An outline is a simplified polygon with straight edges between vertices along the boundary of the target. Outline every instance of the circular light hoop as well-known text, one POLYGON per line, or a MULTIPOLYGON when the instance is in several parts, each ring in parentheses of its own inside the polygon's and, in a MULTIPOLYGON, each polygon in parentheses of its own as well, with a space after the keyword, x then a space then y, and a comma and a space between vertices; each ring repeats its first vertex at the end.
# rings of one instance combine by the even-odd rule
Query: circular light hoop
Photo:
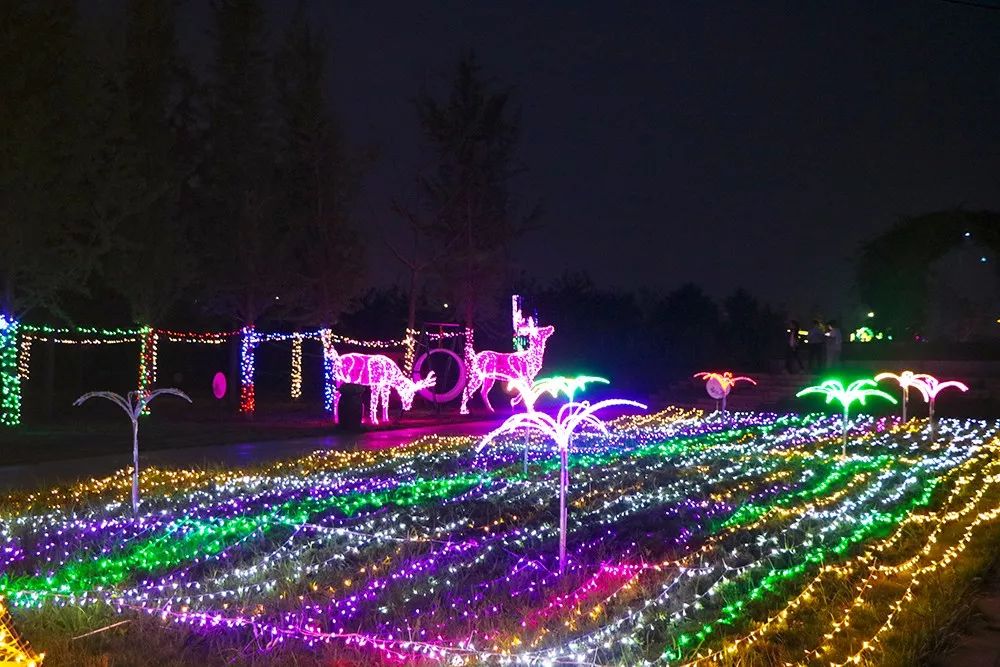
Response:
POLYGON ((418 393, 428 401, 439 403, 447 403, 457 398, 462 392, 465 386, 467 378, 467 372, 463 360, 453 351, 443 348, 438 348, 426 352, 418 357, 413 366, 413 380, 418 383, 423 377, 421 370, 430 355, 446 355, 454 361, 458 369, 458 378, 454 386, 446 391, 438 392, 436 387, 421 389, 418 393))

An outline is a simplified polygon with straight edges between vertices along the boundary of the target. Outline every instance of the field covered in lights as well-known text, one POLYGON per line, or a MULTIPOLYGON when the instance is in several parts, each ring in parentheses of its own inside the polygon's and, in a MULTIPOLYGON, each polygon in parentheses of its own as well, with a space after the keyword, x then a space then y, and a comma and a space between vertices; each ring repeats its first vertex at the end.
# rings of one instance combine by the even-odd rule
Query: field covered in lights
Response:
POLYGON ((934 650, 962 612, 962 594, 992 563, 990 553, 1000 542, 1000 422, 942 419, 933 431, 926 420, 856 417, 842 456, 840 416, 734 413, 728 421, 696 411, 670 410, 612 421, 609 436, 576 436, 570 461, 568 567, 558 575, 558 457, 541 437, 530 436, 528 473, 523 472, 524 435, 505 437, 477 454, 477 438, 425 437, 405 447, 371 452, 322 452, 264 467, 242 470, 144 470, 142 511, 131 514, 128 473, 0 500, 0 594, 24 643, 0 634, 0 653, 31 659, 43 652, 45 665, 446 665, 917 664, 934 650))

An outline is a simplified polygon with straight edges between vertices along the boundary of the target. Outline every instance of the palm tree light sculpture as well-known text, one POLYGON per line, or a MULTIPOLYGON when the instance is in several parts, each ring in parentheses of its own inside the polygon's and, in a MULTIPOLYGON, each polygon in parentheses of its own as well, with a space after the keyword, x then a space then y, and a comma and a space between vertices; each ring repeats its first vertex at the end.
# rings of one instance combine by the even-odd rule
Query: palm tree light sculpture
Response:
POLYGON ((871 379, 861 379, 851 383, 845 388, 840 380, 827 380, 818 385, 808 387, 798 392, 796 397, 812 394, 825 394, 827 404, 837 401, 842 405, 843 415, 842 454, 846 456, 847 433, 850 407, 852 403, 857 402, 864 406, 868 397, 874 396, 886 399, 895 404, 896 400, 886 392, 874 388, 877 383, 871 379))
POLYGON ((956 388, 963 392, 968 391, 968 386, 961 382, 952 380, 948 381, 940 382, 933 376, 925 374, 916 375, 916 379, 912 384, 921 394, 929 406, 929 420, 933 425, 934 419, 934 412, 936 397, 942 390, 949 388, 956 388))
POLYGON ((731 391, 739 381, 746 381, 756 386, 756 381, 749 377, 743 376, 738 376, 734 377, 731 371, 726 371, 721 373, 713 372, 702 372, 696 373, 693 377, 703 378, 706 382, 706 390, 711 397, 717 400, 721 400, 721 412, 724 418, 726 414, 726 401, 728 396, 731 391))
POLYGON ((898 375, 890 372, 884 372, 875 376, 875 381, 880 382, 887 379, 892 379, 896 381, 902 390, 902 421, 906 422, 908 418, 907 415, 907 407, 909 392, 909 388, 914 385, 917 380, 923 376, 912 372, 907 369, 898 375))
POLYGON ((621 399, 607 399, 592 405, 588 402, 568 402, 561 406, 555 417, 539 412, 526 412, 513 415, 481 440, 476 450, 477 454, 503 434, 511 434, 521 429, 533 430, 551 439, 555 444, 560 456, 560 519, 559 574, 565 573, 566 565, 567 512, 566 495, 569 482, 568 469, 568 457, 572 435, 580 428, 589 428, 602 435, 608 435, 607 428, 603 421, 594 416, 597 411, 614 406, 628 406, 646 410, 646 405, 634 401, 621 399))
MULTIPOLYGON (((511 399, 511 406, 515 407, 519 403, 523 403, 527 412, 532 414, 536 402, 546 393, 555 398, 560 393, 566 396, 569 402, 573 402, 576 393, 585 389, 587 384, 596 383, 610 384, 608 380, 602 377, 581 375, 571 378, 563 376, 557 376, 542 378, 532 383, 525 377, 521 376, 508 380, 507 391, 516 391, 517 395, 511 399)), ((525 431, 523 466, 523 472, 527 475, 528 461, 528 435, 525 431)))
POLYGON ((120 407, 128 416, 132 423, 133 441, 132 511, 138 513, 139 495, 139 467, 138 428, 139 418, 148 404, 157 396, 167 394, 178 396, 191 403, 190 397, 182 391, 174 388, 163 388, 152 391, 136 391, 130 392, 125 396, 112 392, 105 391, 88 393, 81 396, 74 402, 73 406, 79 406, 91 398, 104 398, 111 401, 120 407))

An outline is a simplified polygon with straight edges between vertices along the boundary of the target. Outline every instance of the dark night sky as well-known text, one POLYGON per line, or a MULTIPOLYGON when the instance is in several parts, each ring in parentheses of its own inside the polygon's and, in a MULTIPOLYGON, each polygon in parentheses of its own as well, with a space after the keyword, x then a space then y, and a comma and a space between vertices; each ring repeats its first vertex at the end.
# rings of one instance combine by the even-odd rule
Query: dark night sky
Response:
MULTIPOLYGON (((372 239, 372 278, 387 283, 399 273, 377 239, 398 230, 388 200, 412 190, 413 171, 426 160, 410 100, 424 84, 444 92, 461 49, 473 46, 489 74, 515 86, 523 124, 522 158, 529 170, 516 189, 527 198, 542 198, 546 225, 518 247, 517 259, 529 274, 546 280, 568 270, 587 270, 599 285, 671 288, 692 279, 718 296, 742 285, 776 304, 832 315, 848 306, 854 255, 861 242, 902 216, 949 207, 1000 208, 1000 12, 937 1, 634 3, 476 2, 314 2, 310 12, 327 33, 332 53, 330 93, 351 140, 378 148, 380 158, 370 174, 358 212, 372 239)), ((277 31, 287 4, 275 1, 268 5, 277 31)))

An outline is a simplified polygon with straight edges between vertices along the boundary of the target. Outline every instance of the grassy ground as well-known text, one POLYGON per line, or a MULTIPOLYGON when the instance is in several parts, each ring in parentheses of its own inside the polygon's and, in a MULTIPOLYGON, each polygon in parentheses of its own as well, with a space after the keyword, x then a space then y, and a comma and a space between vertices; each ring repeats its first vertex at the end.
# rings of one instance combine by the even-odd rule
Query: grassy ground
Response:
MULTIPOLYGON (((759 597, 748 594, 767 574, 795 562, 768 555, 758 576, 736 575, 719 589, 721 598, 705 598, 706 618, 717 618, 734 600, 749 600, 744 613, 714 627, 703 644, 687 647, 685 659, 720 650, 713 663, 741 667, 837 663, 857 654, 856 664, 901 666, 924 664, 947 648, 969 612, 969 604, 985 577, 992 576, 1000 548, 1000 492, 995 442, 972 466, 948 468, 926 505, 838 556, 830 555, 830 570, 812 565, 800 576, 778 581, 759 597)), ((522 635, 555 646, 664 591, 660 569, 621 588, 587 588, 594 565, 606 563, 663 563, 682 555, 668 545, 680 526, 746 540, 740 551, 752 550, 755 536, 774 534, 793 541, 804 537, 781 529, 798 515, 790 503, 739 519, 740 531, 726 532, 699 514, 670 514, 669 506, 652 501, 651 509, 613 523, 621 542, 609 542, 585 556, 590 566, 544 584, 545 599, 496 599, 504 613, 452 619, 443 605, 447 592, 486 589, 509 571, 510 554, 476 549, 481 558, 441 588, 426 576, 430 599, 410 592, 408 584, 379 598, 389 614, 419 605, 426 613, 413 616, 412 631, 445 623, 479 635, 519 635, 522 620, 540 619, 541 602, 579 593, 579 617, 564 609, 522 635)), ((116 667, 155 665, 233 665, 238 667, 390 664, 338 641, 326 648, 309 648, 299 641, 276 645, 267 637, 247 632, 196 632, 151 615, 94 605, 87 607, 18 608, 16 624, 35 647, 48 653, 46 664, 116 667)), ((657 454, 573 463, 573 516, 592 510, 595 523, 616 497, 658 492, 684 482, 696 487, 731 464, 738 442, 746 442, 747 466, 772 455, 780 467, 767 480, 791 480, 820 446, 839 452, 839 438, 814 440, 789 451, 752 430, 699 439, 672 454, 677 465, 657 454), (680 465, 688 455, 701 463, 680 465), (751 448, 762 437, 762 449, 751 448)), ((551 472, 539 467, 524 482, 525 497, 490 500, 477 496, 460 504, 442 503, 380 508, 365 517, 392 526, 411 523, 403 536, 443 525, 450 545, 471 537, 485 545, 495 532, 515 526, 543 526, 553 524, 551 472)), ((298 600, 316 590, 323 600, 342 599, 357 590, 345 578, 360 566, 391 564, 371 579, 393 572, 405 574, 414 563, 440 552, 426 541, 405 539, 399 544, 372 541, 360 555, 329 566, 310 579, 285 568, 266 575, 279 582, 277 589, 232 601, 243 614, 260 600, 279 609, 299 609, 298 600)), ((877 491, 880 471, 891 470, 903 487, 919 456, 936 456, 944 450, 932 438, 916 448, 911 443, 927 434, 918 424, 904 432, 872 427, 857 448, 885 463, 854 469, 851 458, 830 464, 853 472, 821 491, 803 497, 801 508, 836 507, 866 489, 877 491)), ((428 458, 426 469, 397 458, 379 463, 378 474, 439 475, 443 480, 470 469, 467 443, 428 458)), ((623 648, 611 664, 634 666, 676 640, 676 627, 651 625, 634 654, 623 648)), ((749 489, 723 475, 695 499, 725 503, 738 511, 753 507, 749 489)), ((241 563, 259 563, 283 547, 284 533, 269 536, 238 557, 241 563)), ((358 459, 339 453, 309 473, 326 480, 336 471, 356 469, 358 459)), ((344 549, 333 542, 303 550, 304 563, 325 563, 344 549)), ((676 598, 697 600, 705 582, 677 577, 676 598)), ((496 479, 520 470, 520 457, 497 460, 496 479)), ((528 543, 517 548, 540 562, 552 545, 528 543)), ((120 495, 120 487, 99 489, 83 509, 99 507, 103 495, 120 495)), ((204 475, 184 486, 211 490, 223 483, 204 475)), ((359 627, 378 627, 381 618, 374 608, 357 620, 359 627)), ((605 531, 598 528, 572 538, 577 545, 605 531)), ((151 495, 178 485, 164 476, 162 487, 150 484, 151 495)), ((803 494, 818 478, 807 475, 800 480, 803 494)), ((875 503, 857 511, 861 518, 877 512, 875 503)), ((300 477, 294 470, 282 469, 293 483, 300 477)), ((245 480, 233 480, 255 492, 258 487, 245 480)), ((700 620, 692 618, 687 627, 697 630, 700 620)), ((416 660, 406 664, 446 664, 416 660)))
MULTIPOLYGON (((288 406, 265 406, 255 418, 247 418, 227 412, 212 413, 196 412, 194 418, 177 410, 156 410, 141 422, 141 445, 143 451, 325 436, 341 432, 323 413, 313 410, 296 410, 288 406)), ((44 425, 28 423, 15 429, 0 429, 0 450, 4 466, 129 452, 131 440, 130 424, 119 409, 109 403, 95 407, 94 414, 44 425)), ((378 428, 409 428, 455 424, 487 418, 489 413, 478 412, 462 418, 455 409, 438 414, 426 409, 416 409, 402 416, 397 409, 390 413, 391 423, 378 428)))

